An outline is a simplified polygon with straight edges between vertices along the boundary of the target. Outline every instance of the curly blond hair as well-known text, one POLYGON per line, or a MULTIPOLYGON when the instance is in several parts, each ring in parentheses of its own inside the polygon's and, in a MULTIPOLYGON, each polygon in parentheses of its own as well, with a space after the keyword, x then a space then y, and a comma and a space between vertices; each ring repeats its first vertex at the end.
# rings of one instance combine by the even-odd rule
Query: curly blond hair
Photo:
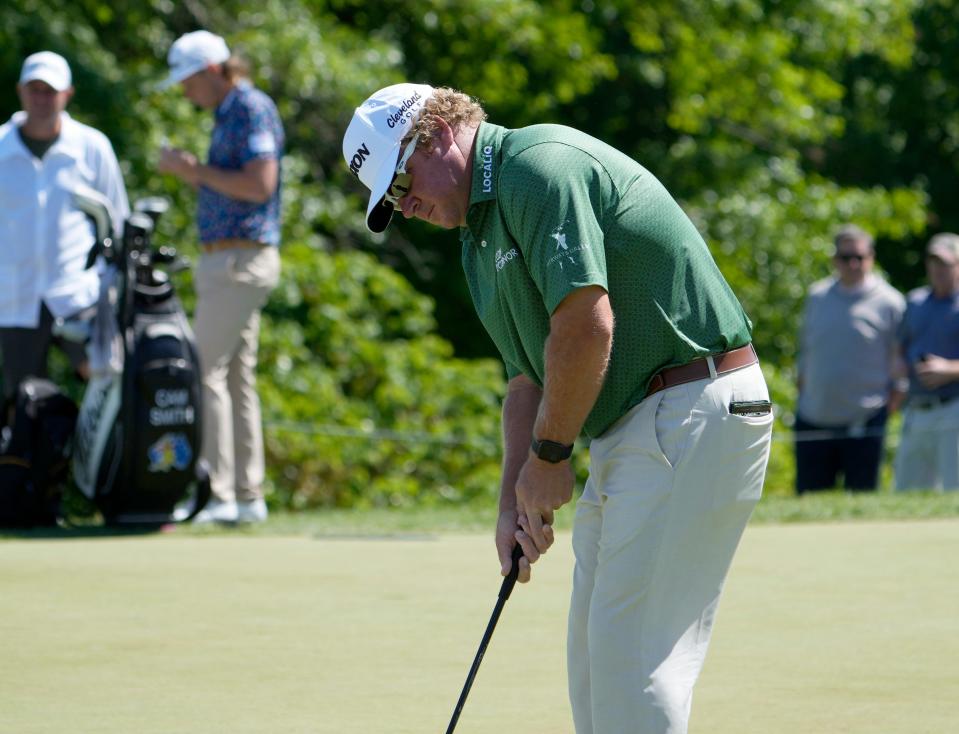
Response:
POLYGON ((431 96, 423 106, 418 119, 411 129, 403 138, 402 145, 406 145, 415 134, 420 135, 417 147, 429 145, 435 136, 437 125, 434 115, 444 120, 455 132, 462 127, 475 127, 488 117, 478 101, 459 91, 448 87, 435 88, 431 96))

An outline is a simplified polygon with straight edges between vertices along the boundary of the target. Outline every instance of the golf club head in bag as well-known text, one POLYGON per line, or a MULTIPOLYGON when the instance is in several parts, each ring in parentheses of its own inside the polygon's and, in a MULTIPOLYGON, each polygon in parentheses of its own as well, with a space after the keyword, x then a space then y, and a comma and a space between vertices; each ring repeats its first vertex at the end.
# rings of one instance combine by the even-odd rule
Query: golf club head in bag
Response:
POLYGON ((193 333, 168 275, 156 265, 169 260, 155 257, 151 241, 155 221, 166 208, 160 199, 137 203, 117 241, 103 234, 113 230, 108 224, 111 213, 86 194, 77 200, 78 206, 91 213, 100 246, 109 239, 111 247, 100 249, 109 263, 103 279, 93 334, 108 333, 101 343, 95 337, 88 346, 92 365, 103 365, 103 370, 93 372, 81 405, 73 457, 74 477, 79 490, 96 504, 108 524, 159 525, 195 516, 209 497, 209 477, 199 459, 202 430, 202 396, 199 363, 193 333), (175 513, 175 508, 192 493, 195 500, 187 513, 175 513))

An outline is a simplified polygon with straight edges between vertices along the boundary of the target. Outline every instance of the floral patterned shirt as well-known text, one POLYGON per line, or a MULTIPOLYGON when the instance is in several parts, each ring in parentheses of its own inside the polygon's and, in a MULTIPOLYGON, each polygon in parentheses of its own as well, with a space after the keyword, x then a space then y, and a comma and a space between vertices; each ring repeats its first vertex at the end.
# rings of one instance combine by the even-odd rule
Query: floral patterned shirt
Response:
MULTIPOLYGON (((245 82, 240 82, 228 95, 215 111, 215 123, 208 155, 208 165, 228 170, 241 170, 248 161, 259 159, 281 159, 284 143, 284 132, 275 104, 267 95, 245 82)), ((205 243, 228 238, 245 239, 278 246, 280 238, 280 185, 264 204, 239 200, 204 186, 200 187, 198 197, 198 226, 201 242, 205 243)))

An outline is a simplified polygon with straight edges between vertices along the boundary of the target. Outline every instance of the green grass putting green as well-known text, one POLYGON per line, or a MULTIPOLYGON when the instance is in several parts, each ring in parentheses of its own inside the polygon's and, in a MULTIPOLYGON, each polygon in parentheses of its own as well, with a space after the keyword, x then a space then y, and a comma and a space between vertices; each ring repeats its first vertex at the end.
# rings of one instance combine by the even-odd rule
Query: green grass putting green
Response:
MULTIPOLYGON (((0 711, 0 731, 21 734, 216 734, 422 733, 444 731, 495 601, 500 582, 489 536, 475 533, 428 535, 422 528, 380 538, 354 537, 348 532, 273 535, 258 533, 180 531, 152 536, 17 538, 0 541, 0 711)), ((954 633, 959 590, 954 570, 959 520, 750 525, 729 579, 711 652, 694 701, 692 734, 914 734, 953 731, 959 716, 959 636, 954 633)), ((532 585, 518 587, 507 605, 458 726, 457 734, 491 734, 514 730, 535 734, 572 733, 565 688, 565 622, 571 564, 568 532, 563 532, 549 555, 536 566, 532 585)))

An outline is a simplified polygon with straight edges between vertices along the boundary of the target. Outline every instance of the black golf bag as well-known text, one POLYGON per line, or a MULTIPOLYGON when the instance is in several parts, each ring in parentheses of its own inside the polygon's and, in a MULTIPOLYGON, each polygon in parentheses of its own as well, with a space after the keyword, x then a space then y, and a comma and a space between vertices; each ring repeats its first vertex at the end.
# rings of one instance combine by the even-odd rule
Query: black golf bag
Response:
POLYGON ((27 527, 55 525, 59 516, 62 493, 68 477, 70 455, 78 411, 76 404, 51 381, 35 377, 27 377, 18 386, 12 425, 5 427, 0 438, 0 527, 27 527))
MULTIPOLYGON (((108 264, 89 349, 93 373, 82 401, 76 430, 73 460, 74 479, 79 490, 96 504, 108 524, 155 525, 192 518, 209 499, 209 479, 199 456, 202 433, 201 379, 193 334, 167 272, 158 266, 164 264, 172 271, 185 265, 172 248, 153 248, 150 241, 156 220, 168 206, 163 198, 140 200, 124 225, 118 246, 109 235, 110 228, 98 222, 98 246, 91 255, 91 265, 99 252, 108 264)), ((102 202, 78 195, 78 205, 96 221, 103 216, 102 202)))

